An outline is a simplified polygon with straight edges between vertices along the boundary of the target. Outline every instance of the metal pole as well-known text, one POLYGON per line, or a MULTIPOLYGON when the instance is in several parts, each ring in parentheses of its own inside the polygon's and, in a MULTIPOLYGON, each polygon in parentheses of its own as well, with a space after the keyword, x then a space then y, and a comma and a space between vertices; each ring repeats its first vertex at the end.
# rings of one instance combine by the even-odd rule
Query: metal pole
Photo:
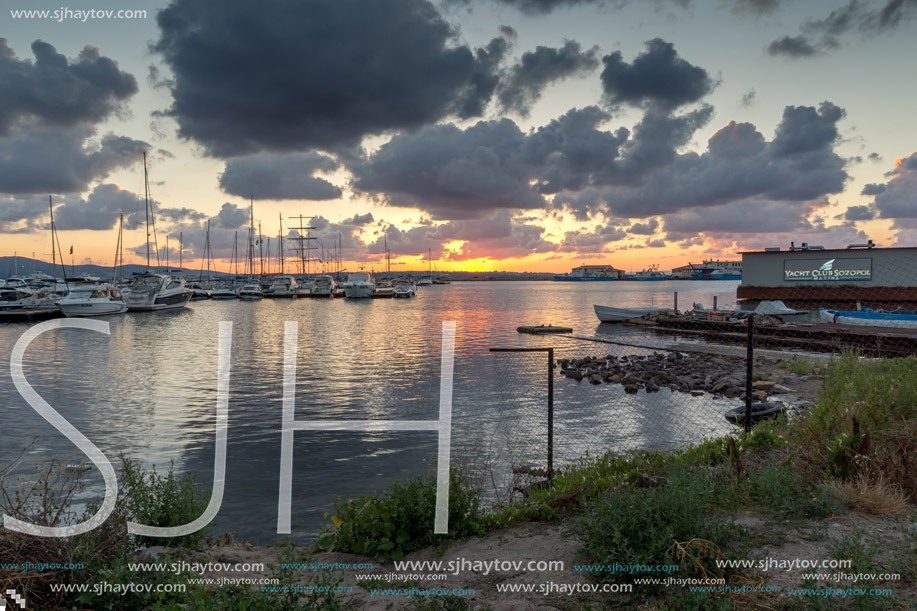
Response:
POLYGON ((678 310, 678 291, 674 292, 674 309, 677 313, 678 310))
POLYGON ((717 296, 714 296, 713 299, 713 311, 717 311, 717 296))
POLYGON ((747 344, 746 367, 746 384, 745 411, 744 424, 746 434, 751 432, 752 397, 753 381, 754 357, 754 314, 750 314, 747 319, 747 344))
POLYGON ((548 430, 547 451, 547 468, 549 481, 553 481, 553 429, 554 407, 554 374, 553 370, 554 360, 554 349, 549 347, 548 352, 548 421, 547 426, 548 430))

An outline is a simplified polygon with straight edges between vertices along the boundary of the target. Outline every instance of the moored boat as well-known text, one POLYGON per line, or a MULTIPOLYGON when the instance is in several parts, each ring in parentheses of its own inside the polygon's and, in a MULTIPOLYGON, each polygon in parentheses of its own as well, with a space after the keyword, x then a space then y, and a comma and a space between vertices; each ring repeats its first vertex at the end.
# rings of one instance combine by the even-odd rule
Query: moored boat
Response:
POLYGON ((818 309, 819 322, 849 325, 896 328, 917 329, 917 312, 883 312, 865 308, 859 311, 847 311, 818 309))
POLYGON ((242 300, 251 301, 259 300, 263 299, 264 295, 260 285, 256 283, 249 283, 242 286, 238 291, 238 298, 242 300))
POLYGON ((351 299, 372 298, 375 289, 375 285, 371 274, 364 272, 356 272, 348 275, 348 278, 344 285, 345 295, 347 299, 351 299))
POLYGON ((157 310, 177 309, 185 307, 190 300, 194 293, 187 285, 184 279, 167 274, 151 273, 142 273, 134 276, 129 292, 123 297, 128 310, 148 311, 157 310))
POLYGON ((81 317, 111 315, 120 314, 126 312, 128 308, 120 291, 116 286, 96 280, 83 278, 69 279, 69 294, 58 302, 58 306, 63 314, 68 317, 81 317))
POLYGON ((322 296, 333 297, 335 292, 336 286, 333 277, 329 275, 319 275, 314 278, 310 292, 310 294, 314 296, 322 296))
POLYGON ((667 308, 645 307, 632 307, 628 308, 598 305, 594 305, 594 310, 598 319, 602 322, 621 322, 636 319, 654 313, 673 313, 673 310, 667 308))
POLYGON ((263 291, 263 296, 267 298, 295 298, 297 294, 298 289, 295 278, 290 275, 278 275, 273 277, 271 285, 269 289, 263 291))
POLYGON ((393 284, 393 289, 394 297, 410 297, 414 295, 415 291, 413 283, 406 279, 396 279, 393 284))

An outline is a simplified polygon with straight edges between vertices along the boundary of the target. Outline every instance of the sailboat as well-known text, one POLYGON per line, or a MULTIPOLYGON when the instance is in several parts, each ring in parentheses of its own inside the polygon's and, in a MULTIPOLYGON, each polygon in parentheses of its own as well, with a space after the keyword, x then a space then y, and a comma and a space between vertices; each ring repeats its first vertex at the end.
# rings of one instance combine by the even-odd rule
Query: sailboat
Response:
POLYGON ((416 284, 419 286, 433 285, 434 281, 432 271, 432 250, 428 248, 428 263, 429 265, 428 274, 420 276, 416 284))
MULTIPOLYGON (((128 310, 136 310, 143 311, 177 309, 185 307, 193 295, 193 291, 189 289, 183 278, 164 273, 158 273, 147 271, 133 277, 129 293, 124 297, 128 310)), ((146 239, 146 254, 148 270, 151 262, 150 255, 150 229, 152 224, 154 244, 157 249, 157 263, 159 263, 158 245, 156 245, 155 228, 155 217, 152 201, 149 194, 149 184, 146 160, 146 152, 143 156, 145 187, 146 239)))
MULTIPOLYGON (((69 293, 57 303, 64 316, 71 317, 80 317, 114 315, 126 312, 128 308, 119 289, 114 281, 110 284, 102 281, 98 278, 85 276, 66 279, 69 293)), ((118 260, 124 258, 121 253, 123 232, 123 213, 119 221, 118 243, 116 251, 116 269, 118 260)))
POLYGON ((251 224, 249 234, 249 276, 246 284, 239 289, 238 293, 239 299, 250 301, 259 300, 263 299, 264 295, 260 284, 254 280, 254 234, 253 203, 253 196, 250 204, 251 224))

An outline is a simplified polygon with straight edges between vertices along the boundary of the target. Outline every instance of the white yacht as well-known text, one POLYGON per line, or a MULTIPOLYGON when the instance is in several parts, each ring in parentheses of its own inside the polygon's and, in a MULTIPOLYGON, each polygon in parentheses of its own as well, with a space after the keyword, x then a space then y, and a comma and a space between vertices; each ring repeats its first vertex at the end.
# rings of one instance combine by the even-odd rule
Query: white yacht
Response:
POLYGON ((396 279, 393 285, 393 289, 394 297, 412 297, 415 293, 415 288, 413 283, 406 279, 396 279))
POLYGON ((74 278, 68 280, 69 294, 59 301, 58 305, 62 313, 68 317, 80 316, 79 317, 108 315, 125 313, 128 309, 120 291, 116 286, 105 283, 96 278, 74 278))
POLYGON ((314 296, 324 296, 333 297, 336 286, 333 277, 329 275, 319 275, 314 278, 310 294, 314 296))
POLYGON ((350 299, 371 298, 375 289, 373 278, 371 274, 364 272, 356 272, 348 275, 348 278, 344 285, 345 294, 346 298, 350 299))
POLYGON ((238 291, 238 299, 251 301, 264 299, 264 294, 261 288, 260 284, 252 282, 242 286, 238 291))
POLYGON ((269 289, 263 292, 263 296, 269 298, 295 298, 297 294, 297 289, 295 277, 288 275, 278 275, 273 277, 273 280, 269 289))
POLYGON ((148 273, 134 276, 129 292, 124 298, 128 310, 154 310, 177 309, 185 307, 190 300, 194 293, 187 285, 183 279, 166 274, 148 273))

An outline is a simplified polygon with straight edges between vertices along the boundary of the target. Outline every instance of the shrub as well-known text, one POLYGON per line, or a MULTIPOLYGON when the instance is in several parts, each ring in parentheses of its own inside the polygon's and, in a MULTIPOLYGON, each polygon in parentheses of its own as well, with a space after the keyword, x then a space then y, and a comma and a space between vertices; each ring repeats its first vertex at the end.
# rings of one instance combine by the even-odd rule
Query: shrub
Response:
POLYGON ((380 495, 375 493, 358 497, 346 497, 335 502, 335 515, 325 515, 330 521, 319 540, 319 546, 328 551, 348 552, 372 557, 380 562, 403 559, 405 554, 443 540, 481 534, 486 531, 486 520, 481 512, 479 490, 473 486, 467 475, 451 470, 449 496, 449 535, 433 535, 436 499, 436 478, 417 477, 404 483, 394 483, 380 495))
MULTIPOLYGON (((582 519, 580 528, 585 544, 584 551, 593 563, 608 565, 658 565, 671 564, 679 560, 669 551, 678 547, 675 543, 696 540, 704 542, 707 550, 715 550, 723 546, 741 531, 740 527, 710 514, 715 494, 713 482, 704 477, 682 472, 673 472, 668 474, 667 485, 655 488, 610 490, 588 507, 582 519)), ((654 571, 606 572, 600 576, 603 580, 618 581, 644 576, 660 576, 654 571)), ((719 574, 720 570, 708 563, 701 569, 710 574, 719 574)), ((688 567, 682 567, 685 572, 697 572, 688 567)))

